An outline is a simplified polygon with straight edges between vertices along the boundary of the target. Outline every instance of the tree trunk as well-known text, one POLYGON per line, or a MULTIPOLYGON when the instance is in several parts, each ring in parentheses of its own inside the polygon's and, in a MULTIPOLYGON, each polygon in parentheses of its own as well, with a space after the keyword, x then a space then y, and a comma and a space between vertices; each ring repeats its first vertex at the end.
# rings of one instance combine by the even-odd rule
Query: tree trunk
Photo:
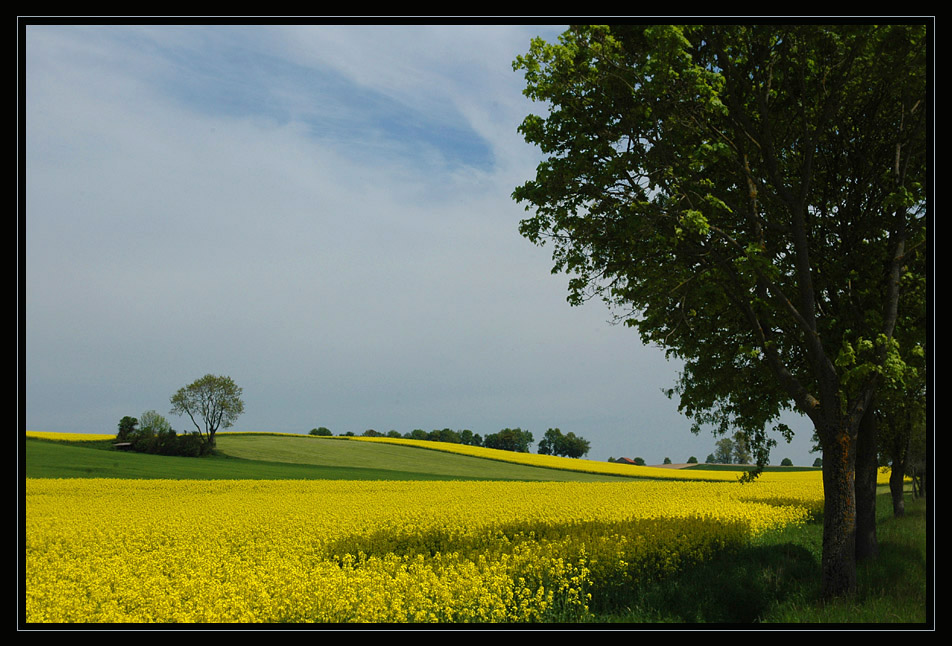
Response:
POLYGON ((878 427, 876 422, 874 406, 870 405, 861 419, 856 447, 856 478, 855 482, 856 498, 856 559, 859 560, 877 557, 879 552, 876 525, 877 475, 878 470, 877 449, 878 439, 877 435, 878 427))
POLYGON ((900 517, 904 516, 904 478, 905 466, 904 462, 898 459, 893 459, 892 464, 892 470, 889 481, 890 491, 891 492, 894 517, 900 517))
POLYGON ((822 592, 825 599, 852 594, 856 588, 856 508, 855 485, 855 438, 849 431, 849 425, 844 423, 843 427, 828 435, 831 441, 824 442, 823 455, 824 515, 822 566, 822 592))

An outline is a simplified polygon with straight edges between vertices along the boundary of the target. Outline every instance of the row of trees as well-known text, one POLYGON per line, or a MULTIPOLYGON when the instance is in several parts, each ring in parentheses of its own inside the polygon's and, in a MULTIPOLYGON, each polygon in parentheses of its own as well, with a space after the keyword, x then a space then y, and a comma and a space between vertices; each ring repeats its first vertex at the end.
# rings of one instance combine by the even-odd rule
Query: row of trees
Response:
POLYGON ((535 244, 552 244, 554 271, 568 274, 569 302, 575 306, 599 296, 649 344, 661 346, 685 366, 671 394, 698 430, 712 424, 720 434, 741 430, 753 459, 763 465, 773 444, 770 427, 788 440, 792 430, 777 421, 784 410, 795 409, 811 420, 822 455, 824 490, 822 584, 826 597, 855 591, 857 560, 876 555, 875 514, 877 454, 884 449, 879 427, 900 436, 888 449, 893 466, 901 466, 926 406, 927 276, 930 260, 932 98, 929 71, 929 24, 750 24, 573 26, 553 44, 537 38, 513 66, 525 72, 525 95, 544 104, 547 116, 527 115, 519 131, 545 154, 533 179, 516 188, 512 196, 532 213, 520 223, 520 232, 535 244))
MULTIPOLYGON (((467 429, 459 431, 445 428, 428 431, 418 429, 402 434, 393 429, 385 434, 371 429, 364 431, 360 436, 369 437, 387 437, 453 443, 525 453, 530 452, 530 447, 534 442, 532 432, 518 428, 505 428, 496 433, 488 434, 484 437, 467 429)), ((579 458, 587 454, 590 449, 590 442, 572 432, 565 434, 558 428, 548 429, 543 439, 539 442, 538 453, 543 454, 579 458)), ((331 436, 332 432, 324 426, 311 429, 309 435, 324 436, 331 436)), ((356 436, 354 432, 344 432, 341 436, 356 436)))
MULTIPOLYGON (((646 461, 641 457, 636 457, 631 460, 636 466, 646 466, 646 461)), ((692 456, 687 459, 686 464, 696 464, 699 460, 694 456, 692 456)), ((617 462, 627 460, 627 458, 620 458, 617 460, 613 457, 609 457, 607 462, 617 462)), ((670 457, 663 457, 663 464, 666 465, 672 464, 672 461, 670 457)))
MULTIPOLYGON (((475 446, 484 446, 484 438, 468 429, 458 431, 448 428, 436 429, 428 432, 421 429, 416 429, 406 433, 401 433, 395 430, 391 430, 386 433, 379 432, 373 429, 367 429, 359 436, 368 437, 385 437, 453 443, 475 446)), ((322 426, 311 430, 308 434, 318 436, 330 436, 334 434, 327 428, 322 426)), ((351 431, 347 431, 339 435, 352 437, 358 435, 351 431)))

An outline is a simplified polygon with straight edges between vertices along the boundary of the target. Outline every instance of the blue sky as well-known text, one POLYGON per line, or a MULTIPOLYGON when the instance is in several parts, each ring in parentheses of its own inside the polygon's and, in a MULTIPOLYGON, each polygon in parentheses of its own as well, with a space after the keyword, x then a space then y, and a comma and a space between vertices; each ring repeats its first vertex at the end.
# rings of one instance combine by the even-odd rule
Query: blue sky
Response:
MULTIPOLYGON (((679 367, 658 348, 642 346, 633 330, 607 323, 612 314, 598 302, 574 309, 566 303, 566 276, 552 276, 548 249, 535 247, 517 233, 524 209, 510 198, 514 188, 532 176, 540 155, 515 130, 526 114, 545 111, 522 96, 523 79, 510 65, 536 35, 552 40, 562 31, 558 26, 330 26, 139 26, 31 25, 26 28, 24 249, 26 344, 24 424, 32 431, 114 432, 119 418, 153 409, 167 415, 171 393, 206 373, 230 375, 244 390, 246 409, 233 431, 305 432, 320 425, 341 432, 466 428, 483 435, 508 427, 528 428, 538 440, 550 426, 590 439, 590 459, 642 456, 651 464, 713 453, 715 437, 695 435, 662 390, 673 385, 679 367)), ((791 418, 798 439, 775 449, 771 458, 810 464, 810 427, 791 418)), ((174 428, 186 430, 188 419, 169 416, 174 428)))

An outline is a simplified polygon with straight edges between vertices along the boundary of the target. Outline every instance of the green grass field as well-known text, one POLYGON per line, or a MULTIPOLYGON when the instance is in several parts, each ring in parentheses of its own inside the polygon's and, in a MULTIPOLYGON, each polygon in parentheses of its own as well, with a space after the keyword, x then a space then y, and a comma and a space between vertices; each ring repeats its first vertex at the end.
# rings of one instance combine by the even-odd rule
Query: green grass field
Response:
POLYGON ((529 466, 407 446, 302 436, 255 434, 223 434, 217 440, 218 454, 203 458, 168 457, 119 451, 112 448, 113 440, 85 442, 62 442, 29 438, 25 439, 26 477, 41 478, 97 477, 102 478, 241 479, 461 480, 588 481, 610 481, 624 478, 529 466))

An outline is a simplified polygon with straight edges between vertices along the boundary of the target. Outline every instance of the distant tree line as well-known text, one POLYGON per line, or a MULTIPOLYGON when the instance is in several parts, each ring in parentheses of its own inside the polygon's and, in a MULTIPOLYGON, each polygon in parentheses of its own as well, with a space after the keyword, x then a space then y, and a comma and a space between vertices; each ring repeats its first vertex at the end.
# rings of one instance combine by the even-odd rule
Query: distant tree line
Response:
MULTIPOLYGON (((395 430, 384 433, 369 428, 359 435, 365 437, 385 437, 451 443, 527 453, 534 442, 532 432, 518 428, 504 428, 498 432, 483 436, 468 429, 454 430, 449 428, 437 429, 428 432, 418 428, 403 434, 395 430)), ((539 444, 538 453, 543 454, 578 458, 587 454, 590 448, 590 442, 572 432, 564 434, 557 428, 548 430, 539 444)), ((318 436, 332 436, 333 434, 328 428, 321 426, 310 430, 308 434, 318 436)), ((353 431, 340 433, 340 436, 357 436, 353 431)))
MULTIPOLYGON (((607 462, 633 464, 637 466, 646 466, 646 461, 641 457, 636 457, 632 459, 626 458, 619 458, 609 457, 607 462)), ((695 456, 691 456, 686 460, 686 464, 697 464, 698 460, 695 456)), ((663 457, 663 465, 671 465, 673 463, 670 457, 663 457)))

